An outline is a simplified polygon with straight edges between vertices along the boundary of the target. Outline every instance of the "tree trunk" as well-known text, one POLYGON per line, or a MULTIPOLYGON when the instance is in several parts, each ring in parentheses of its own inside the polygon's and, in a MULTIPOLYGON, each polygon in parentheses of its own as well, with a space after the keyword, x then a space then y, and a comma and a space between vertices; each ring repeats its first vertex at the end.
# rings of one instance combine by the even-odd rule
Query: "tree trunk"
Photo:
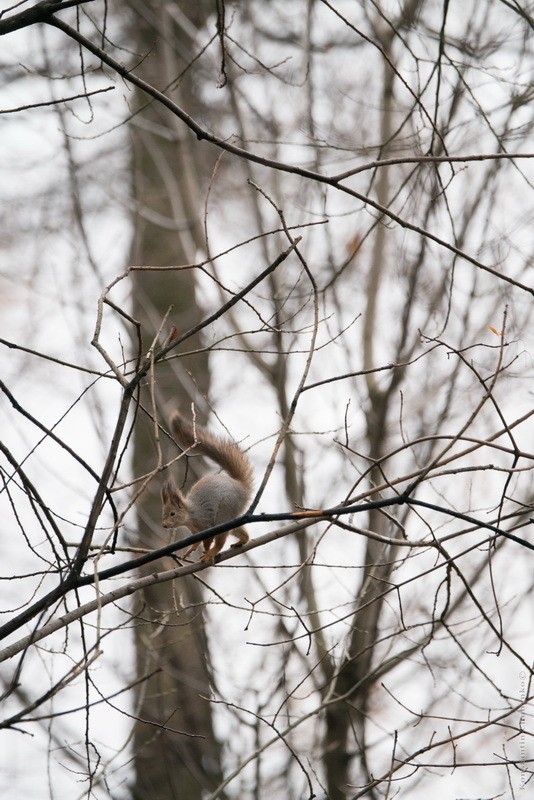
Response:
MULTIPOLYGON (((329 706, 325 717, 326 729, 325 766, 329 800, 345 800, 348 791, 350 765, 354 757, 358 759, 366 782, 371 781, 366 757, 365 722, 371 684, 367 679, 372 667, 374 645, 377 640, 383 593, 390 574, 393 557, 392 548, 368 538, 365 555, 365 567, 358 595, 357 609, 353 617, 351 643, 336 676, 335 693, 341 700, 329 706)), ((372 369, 376 366, 374 345, 379 325, 379 293, 386 272, 387 246, 386 228, 383 220, 379 220, 374 232, 372 260, 367 281, 363 336, 363 360, 367 383, 368 403, 366 414, 366 434, 370 458, 378 461, 384 452, 387 439, 387 417, 389 406, 389 387, 380 388, 372 369)), ((389 64, 385 62, 382 89, 381 127, 381 158, 386 158, 393 131, 393 87, 395 75, 389 64)), ((390 172, 386 167, 379 171, 376 190, 377 202, 386 207, 390 200, 390 172)), ((380 510, 370 510, 368 524, 370 530, 385 535, 389 533, 387 519, 380 510)), ((379 468, 370 471, 371 485, 382 482, 379 468)), ((391 48, 391 31, 381 41, 385 52, 391 48)), ((370 790, 369 797, 374 798, 374 793, 370 790)), ((393 371, 391 381, 396 379, 393 371)))
MULTIPOLYGON (((138 691, 134 736, 135 798, 197 800, 220 782, 220 747, 214 734, 210 701, 210 668, 200 584, 191 576, 174 585, 156 585, 145 591, 143 607, 137 609, 136 641, 139 676, 150 675, 138 691)), ((187 129, 163 108, 138 95, 135 100, 140 111, 131 122, 133 186, 135 208, 132 264, 158 266, 192 263, 203 244, 200 224, 199 179, 187 129)), ((171 322, 183 333, 202 316, 196 300, 194 270, 133 273, 133 314, 141 323, 145 350, 151 343, 165 314, 172 305, 167 333, 171 322)), ((190 46, 164 6, 157 1, 134 4, 134 46, 143 59, 135 71, 159 89, 164 89, 181 73, 191 55, 190 46)), ((170 408, 187 406, 208 391, 208 366, 206 353, 174 359, 156 370, 156 400, 163 426, 170 408)), ((161 526, 160 482, 155 481, 138 508, 138 536, 141 547, 160 547, 170 539, 161 526)), ((135 431, 134 474, 144 474, 156 465, 152 419, 140 408, 135 431)), ((193 100, 190 75, 171 96, 190 109, 193 100)), ((202 22, 204 10, 200 3, 187 8, 188 19, 196 26, 202 22)), ((145 409, 151 409, 148 387, 142 389, 140 400, 145 409)), ((187 351, 196 350, 201 344, 198 338, 187 341, 187 351)), ((165 458, 178 454, 162 439, 165 458)), ((199 157, 197 142, 194 156, 199 157)))

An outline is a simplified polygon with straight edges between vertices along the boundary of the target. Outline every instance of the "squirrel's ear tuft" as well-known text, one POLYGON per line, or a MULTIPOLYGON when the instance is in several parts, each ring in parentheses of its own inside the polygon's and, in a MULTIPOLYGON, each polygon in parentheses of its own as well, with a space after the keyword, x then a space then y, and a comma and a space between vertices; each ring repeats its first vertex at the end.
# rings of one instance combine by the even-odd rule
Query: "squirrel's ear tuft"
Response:
POLYGON ((171 498, 175 492, 175 487, 173 479, 169 477, 162 486, 161 491, 161 495, 163 502, 171 498))

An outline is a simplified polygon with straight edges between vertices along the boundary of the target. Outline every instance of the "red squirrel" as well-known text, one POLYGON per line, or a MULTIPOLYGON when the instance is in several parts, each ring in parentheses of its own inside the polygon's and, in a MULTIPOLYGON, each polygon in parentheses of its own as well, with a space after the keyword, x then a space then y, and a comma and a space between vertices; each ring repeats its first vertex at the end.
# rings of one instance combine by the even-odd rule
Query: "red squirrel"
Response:
MULTIPOLYGON (((163 505, 162 524, 165 528, 187 527, 192 534, 197 533, 240 516, 245 510, 252 493, 253 483, 252 466, 247 456, 234 442, 217 437, 200 426, 194 426, 175 410, 170 421, 173 436, 181 447, 196 454, 207 456, 219 464, 226 471, 221 474, 208 474, 200 478, 185 496, 178 490, 172 478, 166 481, 161 491, 163 505)), ((224 545, 229 533, 238 539, 237 547, 249 541, 249 535, 243 526, 231 531, 220 534, 197 543, 186 552, 185 557, 203 544, 204 550, 200 560, 211 564, 224 545)))

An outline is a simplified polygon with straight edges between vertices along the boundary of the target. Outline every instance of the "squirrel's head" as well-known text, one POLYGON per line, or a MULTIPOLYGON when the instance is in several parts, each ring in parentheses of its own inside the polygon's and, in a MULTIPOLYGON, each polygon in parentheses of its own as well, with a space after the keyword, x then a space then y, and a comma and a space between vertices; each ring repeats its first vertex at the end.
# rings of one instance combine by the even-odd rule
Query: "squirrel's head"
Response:
POLYGON ((161 491, 161 496, 163 505, 162 512, 162 526, 165 528, 175 528, 187 524, 189 515, 187 503, 184 497, 176 487, 173 480, 169 479, 163 485, 161 491))

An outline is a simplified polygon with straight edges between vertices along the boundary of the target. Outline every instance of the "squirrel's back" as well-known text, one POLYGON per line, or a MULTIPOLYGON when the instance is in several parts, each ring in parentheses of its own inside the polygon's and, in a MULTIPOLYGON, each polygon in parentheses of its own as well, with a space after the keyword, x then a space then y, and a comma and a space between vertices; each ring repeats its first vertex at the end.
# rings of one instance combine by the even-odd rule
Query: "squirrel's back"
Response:
POLYGON ((244 513, 251 493, 241 483, 228 475, 222 473, 205 475, 196 482, 187 495, 187 500, 190 512, 190 518, 196 531, 200 531, 221 523, 234 519, 244 513))

